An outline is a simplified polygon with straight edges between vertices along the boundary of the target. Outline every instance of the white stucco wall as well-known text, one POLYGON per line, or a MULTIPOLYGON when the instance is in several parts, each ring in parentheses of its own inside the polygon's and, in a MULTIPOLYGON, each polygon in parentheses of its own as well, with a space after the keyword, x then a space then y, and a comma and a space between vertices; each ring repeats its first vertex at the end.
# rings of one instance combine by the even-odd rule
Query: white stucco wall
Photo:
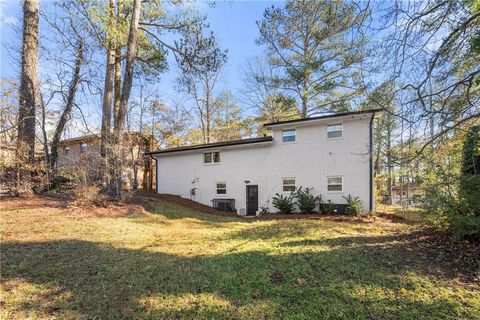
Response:
POLYGON ((370 183, 369 138, 369 126, 371 114, 325 119, 288 125, 273 129, 273 143, 264 143, 260 145, 247 145, 179 152, 154 155, 157 159, 157 178, 158 192, 179 195, 210 206, 213 198, 235 198, 237 209, 246 208, 246 187, 245 180, 249 180, 251 185, 259 185, 259 207, 268 207, 270 212, 276 211, 271 204, 271 200, 275 193, 282 193, 282 177, 296 177, 296 187, 312 187, 315 195, 321 194, 323 200, 331 200, 335 203, 345 203, 343 197, 349 194, 360 197, 364 204, 364 212, 369 210, 370 183), (327 192, 327 176, 343 176, 343 192, 327 192), (343 138, 327 139, 327 124, 343 123, 343 138), (203 165, 203 153, 210 151, 221 151, 221 164, 203 165), (296 143, 282 143, 282 129, 296 128, 296 143), (216 182, 227 182, 227 194, 223 196, 216 195, 216 182), (196 188, 196 195, 191 197, 190 192, 191 188, 196 188))

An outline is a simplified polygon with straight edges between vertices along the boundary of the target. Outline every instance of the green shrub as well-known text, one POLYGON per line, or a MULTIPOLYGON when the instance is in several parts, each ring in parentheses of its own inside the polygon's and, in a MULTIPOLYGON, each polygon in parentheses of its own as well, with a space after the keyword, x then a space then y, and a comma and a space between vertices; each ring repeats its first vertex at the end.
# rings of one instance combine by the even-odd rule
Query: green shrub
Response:
POLYGON ((332 215, 330 214, 334 214, 335 206, 332 202, 331 200, 327 200, 327 202, 323 202, 320 198, 320 201, 322 205, 322 213, 332 215))
POLYGON ((302 187, 300 187, 294 194, 294 195, 296 199, 296 203, 301 212, 304 213, 308 214, 314 211, 318 197, 315 197, 311 192, 312 188, 308 188, 302 189, 302 187))
POLYGON ((293 211, 294 207, 294 195, 292 192, 290 195, 286 196, 276 193, 274 197, 272 199, 272 205, 278 210, 282 213, 287 214, 291 213, 293 211))
POLYGON ((357 216, 361 213, 363 205, 363 201, 358 197, 353 197, 349 194, 347 197, 343 196, 343 197, 347 202, 346 214, 357 216))
POLYGON ((457 215, 452 218, 451 222, 451 226, 454 236, 460 239, 467 239, 480 240, 480 217, 476 216, 469 216, 457 215))

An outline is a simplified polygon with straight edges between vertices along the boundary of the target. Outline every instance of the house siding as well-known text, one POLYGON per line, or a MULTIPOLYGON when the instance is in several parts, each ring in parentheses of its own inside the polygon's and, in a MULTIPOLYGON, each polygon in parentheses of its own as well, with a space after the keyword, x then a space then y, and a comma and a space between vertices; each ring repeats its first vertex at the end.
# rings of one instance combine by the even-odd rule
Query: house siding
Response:
POLYGON ((237 209, 246 208, 246 185, 244 181, 248 179, 250 185, 258 185, 259 207, 268 207, 269 211, 276 212, 271 203, 274 193, 282 193, 282 177, 296 177, 296 187, 313 187, 314 195, 321 195, 323 200, 331 200, 335 203, 345 203, 343 196, 349 195, 361 197, 365 213, 369 208, 370 186, 369 131, 371 115, 362 115, 357 117, 335 118, 319 122, 286 124, 272 129, 273 143, 268 143, 202 150, 153 155, 157 158, 157 178, 158 192, 179 195, 210 206, 213 198, 235 198, 237 209), (328 176, 343 176, 343 192, 327 192, 327 180, 328 176), (343 123, 343 138, 327 139, 327 124, 343 123), (203 165, 203 153, 209 151, 221 151, 221 164, 203 165), (282 143, 282 130, 296 128, 296 142, 282 143), (227 182, 227 194, 220 196, 216 194, 216 182, 227 182), (196 188, 194 197, 189 193, 192 188, 196 188))

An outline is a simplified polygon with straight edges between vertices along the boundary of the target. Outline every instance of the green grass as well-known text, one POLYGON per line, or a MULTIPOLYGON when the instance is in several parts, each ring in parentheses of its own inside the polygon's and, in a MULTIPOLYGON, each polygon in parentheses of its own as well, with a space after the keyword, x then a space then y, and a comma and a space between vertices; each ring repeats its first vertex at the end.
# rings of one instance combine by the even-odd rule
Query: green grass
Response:
POLYGON ((394 215, 398 217, 404 218, 407 220, 415 222, 423 222, 427 221, 428 217, 426 213, 420 208, 411 206, 406 208, 405 212, 402 211, 402 206, 398 205, 389 205, 377 204, 376 208, 378 212, 382 212, 394 215))
POLYGON ((439 267, 411 248, 403 235, 412 232, 412 227, 380 220, 375 222, 320 220, 246 220, 201 214, 171 203, 155 201, 155 209, 145 215, 125 217, 97 217, 82 212, 68 211, 45 204, 41 207, 1 205, 2 237, 1 258, 2 286, 1 319, 121 319, 224 319, 281 319, 479 319, 480 305, 478 288, 443 276, 439 267))

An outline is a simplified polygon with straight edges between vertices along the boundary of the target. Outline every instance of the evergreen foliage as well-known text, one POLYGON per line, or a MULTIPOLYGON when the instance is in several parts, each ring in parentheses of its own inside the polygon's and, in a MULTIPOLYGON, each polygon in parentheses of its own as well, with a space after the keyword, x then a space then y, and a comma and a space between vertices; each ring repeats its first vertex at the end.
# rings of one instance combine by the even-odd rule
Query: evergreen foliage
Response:
POLYGON ((307 188, 303 189, 302 187, 299 187, 294 194, 296 199, 296 203, 301 212, 304 213, 308 214, 313 212, 316 206, 317 200, 320 198, 315 196, 311 193, 312 188, 307 188))
POLYGON ((287 214, 291 213, 294 209, 294 193, 292 193, 288 195, 283 195, 276 193, 274 197, 272 199, 272 205, 282 213, 287 214))

